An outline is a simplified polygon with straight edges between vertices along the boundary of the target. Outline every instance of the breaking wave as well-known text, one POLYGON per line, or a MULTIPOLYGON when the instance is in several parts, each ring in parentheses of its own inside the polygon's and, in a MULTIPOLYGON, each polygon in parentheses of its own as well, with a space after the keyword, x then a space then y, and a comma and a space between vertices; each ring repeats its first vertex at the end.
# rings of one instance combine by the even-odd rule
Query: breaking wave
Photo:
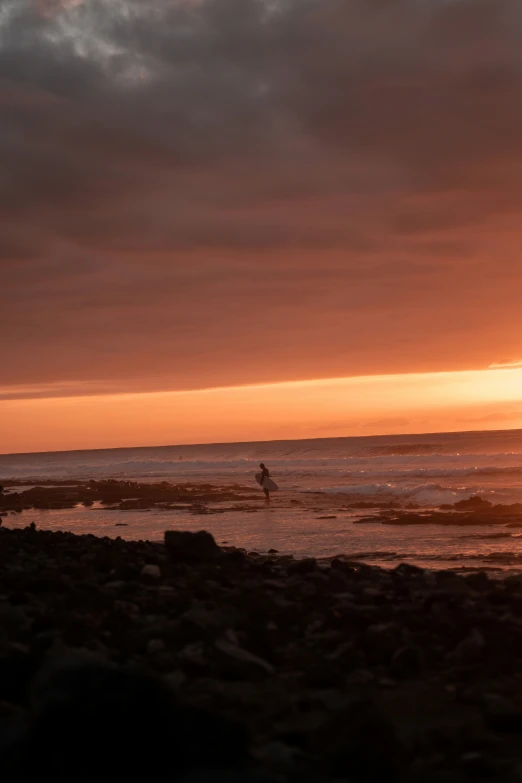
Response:
POLYGON ((522 500, 522 431, 463 433, 386 437, 317 439, 313 440, 134 448, 39 454, 0 455, 0 479, 38 480, 108 478, 153 481, 228 481, 252 484, 254 474, 260 461, 266 462, 282 489, 305 492, 316 491, 362 496, 368 499, 385 499, 428 507, 453 503, 478 495, 503 503, 522 500))
POLYGON ((354 496, 363 496, 380 499, 389 498, 413 502, 419 505, 436 506, 447 504, 451 505, 462 500, 467 500, 472 496, 479 495, 483 496, 495 494, 491 491, 478 488, 480 487, 447 488, 437 484, 424 484, 411 487, 398 486, 391 483, 381 484, 352 485, 328 487, 322 490, 325 494, 344 494, 354 496))

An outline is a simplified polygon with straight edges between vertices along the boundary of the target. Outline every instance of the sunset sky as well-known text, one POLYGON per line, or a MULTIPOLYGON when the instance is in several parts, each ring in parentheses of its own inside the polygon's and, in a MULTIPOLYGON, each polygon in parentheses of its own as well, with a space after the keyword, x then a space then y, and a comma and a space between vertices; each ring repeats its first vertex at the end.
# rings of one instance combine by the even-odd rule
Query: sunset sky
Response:
POLYGON ((522 427, 522 5, 519 0, 0 0, 0 283, 0 452, 237 440, 522 427))

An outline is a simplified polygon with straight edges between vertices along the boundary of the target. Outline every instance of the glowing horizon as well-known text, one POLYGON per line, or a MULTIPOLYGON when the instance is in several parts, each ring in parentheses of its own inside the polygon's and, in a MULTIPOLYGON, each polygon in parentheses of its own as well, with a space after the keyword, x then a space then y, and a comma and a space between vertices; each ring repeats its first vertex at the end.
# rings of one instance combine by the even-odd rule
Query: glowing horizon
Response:
POLYGON ((48 397, 37 399, 5 399, 0 402, 0 429, 3 433, 2 453, 150 446, 220 442, 230 442, 391 434, 418 434, 423 432, 507 429, 522 427, 522 368, 515 363, 494 369, 388 375, 377 375, 240 385, 191 390, 48 397))

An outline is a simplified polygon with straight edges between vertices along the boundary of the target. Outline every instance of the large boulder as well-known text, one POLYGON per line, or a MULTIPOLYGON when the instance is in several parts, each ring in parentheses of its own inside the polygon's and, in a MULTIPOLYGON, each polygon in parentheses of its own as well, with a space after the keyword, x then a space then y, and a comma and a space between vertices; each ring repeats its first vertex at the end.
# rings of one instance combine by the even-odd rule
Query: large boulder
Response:
POLYGON ((406 646, 397 650, 393 656, 390 666, 390 673, 392 677, 403 680, 413 678, 419 675, 424 670, 424 660, 422 652, 420 648, 416 646, 406 646))
POLYGON ((200 531, 195 533, 183 531, 165 531, 165 546, 170 559, 175 562, 200 561, 205 561, 214 560, 221 555, 221 551, 211 534, 206 531, 200 531))

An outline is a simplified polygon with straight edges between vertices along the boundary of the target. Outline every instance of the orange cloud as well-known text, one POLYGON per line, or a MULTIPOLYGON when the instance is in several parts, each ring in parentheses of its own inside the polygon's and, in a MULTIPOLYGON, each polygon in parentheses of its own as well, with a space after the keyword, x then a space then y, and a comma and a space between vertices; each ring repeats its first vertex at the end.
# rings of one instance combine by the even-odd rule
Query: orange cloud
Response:
POLYGON ((50 16, 64 10, 70 9, 82 4, 86 0, 34 0, 39 13, 45 16, 50 16))
POLYGON ((1 384, 5 396, 75 395, 198 389, 309 378, 418 373, 483 368, 498 356, 522 357, 520 261, 522 192, 522 52, 518 2, 514 0, 461 0, 449 3, 420 3, 415 0, 323 0, 319 3, 216 0, 197 4, 151 0, 100 0, 75 4, 18 0, 1 19, 0 143, 3 151, 0 190, 0 263, 4 330, 0 330, 1 384))

